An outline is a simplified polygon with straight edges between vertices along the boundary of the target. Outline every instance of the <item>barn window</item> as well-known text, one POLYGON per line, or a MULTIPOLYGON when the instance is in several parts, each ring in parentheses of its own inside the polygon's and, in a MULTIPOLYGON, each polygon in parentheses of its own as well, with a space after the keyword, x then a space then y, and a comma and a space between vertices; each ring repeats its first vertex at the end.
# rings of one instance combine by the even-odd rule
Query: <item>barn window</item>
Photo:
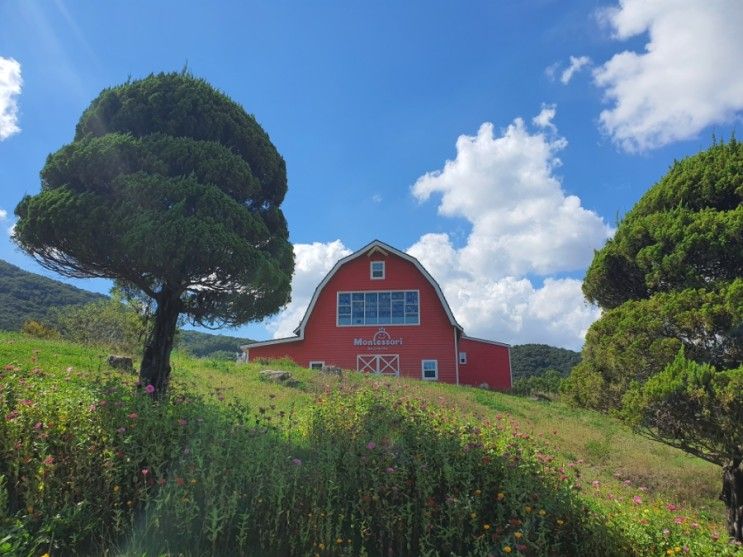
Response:
POLYGON ((459 352, 459 363, 462 364, 467 364, 467 353, 465 352, 459 352))
POLYGON ((370 278, 373 280, 380 280, 385 278, 385 261, 372 261, 370 264, 370 278))
POLYGON ((310 361, 309 364, 309 368, 315 370, 322 370, 324 366, 324 361, 310 361))
POLYGON ((422 379, 427 380, 438 380, 438 364, 437 360, 421 360, 422 375, 422 379))
POLYGON ((390 325, 418 325, 420 321, 419 295, 418 291, 368 291, 364 292, 338 292, 337 321, 337 326, 390 325))

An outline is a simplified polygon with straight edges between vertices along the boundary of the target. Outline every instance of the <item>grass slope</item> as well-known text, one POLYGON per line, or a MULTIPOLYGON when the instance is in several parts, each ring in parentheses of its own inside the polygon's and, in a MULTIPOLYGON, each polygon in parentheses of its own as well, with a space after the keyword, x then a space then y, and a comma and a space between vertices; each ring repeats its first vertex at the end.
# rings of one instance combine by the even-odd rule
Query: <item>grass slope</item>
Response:
MULTIPOLYGON (((205 419, 203 427, 242 414, 262 428, 291 416, 291 428, 277 427, 278 441, 257 450, 250 435, 238 443, 239 434, 228 423, 203 437, 187 438, 194 446, 207 440, 224 446, 224 451, 196 465, 190 463, 194 486, 209 483, 196 505, 198 488, 176 505, 169 478, 156 495, 143 480, 139 466, 155 457, 136 452, 138 446, 159 438, 156 453, 185 434, 172 417, 170 428, 136 431, 126 447, 141 456, 133 457, 122 480, 113 478, 103 489, 109 491, 128 481, 131 490, 110 521, 121 520, 124 531, 133 532, 122 545, 120 538, 107 541, 123 555, 178 550, 176 540, 162 539, 162 522, 185 520, 179 513, 193 512, 201 527, 183 530, 201 536, 188 542, 216 552, 226 531, 213 529, 224 523, 241 532, 239 519, 229 522, 230 495, 222 492, 222 506, 209 507, 212 494, 224 489, 225 478, 237 473, 240 485, 261 477, 281 484, 266 484, 239 505, 259 513, 250 517, 265 535, 298 525, 291 542, 312 544, 304 547, 284 545, 271 554, 304 554, 309 546, 317 555, 354 555, 398 540, 438 540, 456 554, 565 554, 557 546, 590 555, 602 536, 613 541, 601 550, 649 555, 689 552, 694 555, 732 554, 736 549, 713 540, 722 529, 722 505, 716 501, 720 471, 707 463, 638 436, 613 419, 597 413, 470 388, 403 380, 383 380, 355 373, 345 373, 342 379, 279 362, 275 365, 289 370, 300 383, 291 389, 258 379, 259 366, 195 358, 180 352, 173 357, 173 388, 184 405, 152 410, 152 405, 106 384, 106 376, 131 384, 136 378, 120 379, 105 364, 106 351, 58 341, 42 341, 18 334, 0 333, 1 401, 18 409, 6 426, 14 428, 25 412, 45 412, 43 406, 62 408, 52 421, 57 421, 89 404, 66 402, 78 395, 95 407, 96 389, 113 389, 122 396, 116 420, 129 424, 136 413, 142 426, 161 423, 162 416, 145 417, 154 412, 173 412, 189 425, 205 419), (369 439, 394 445, 385 458, 402 458, 407 442, 418 452, 415 460, 386 467, 394 472, 433 459, 457 496, 438 493, 436 486, 414 486, 436 512, 417 509, 411 499, 395 499, 411 487, 390 482, 392 477, 351 474, 370 465, 365 459, 338 469, 337 458, 358 458, 369 439), (488 483, 494 476, 468 461, 456 439, 477 430, 473 448, 490 443, 497 462, 511 462, 497 472, 499 484, 488 483), (398 515, 437 526, 427 533, 387 531, 398 515), (49 397, 39 405, 8 399, 8 384, 20 389, 38 380, 31 392, 49 397), (154 538, 146 536, 148 525, 127 524, 123 517, 139 520, 155 515, 154 538), (340 511, 329 502, 336 500, 351 523, 328 523, 331 514, 340 511), (286 496, 310 513, 289 519, 286 496), (362 532, 379 530, 389 537, 385 540, 365 540, 362 532), (352 525, 366 516, 386 519, 380 524, 352 525), (562 537, 558 530, 565 521, 573 525, 572 537, 562 537), (337 453, 345 443, 361 443, 360 449, 337 453), (338 532, 358 531, 361 538, 337 538, 338 532), (223 454, 228 448, 241 446, 250 454, 223 454), (462 485, 482 485, 478 488, 462 499, 462 485), (383 438, 396 428, 400 437, 393 443, 383 438), (471 541, 455 551, 463 531, 471 541), (291 459, 308 464, 300 473, 291 459), (547 517, 533 515, 540 504, 547 517), (454 509, 444 512, 441 497, 454 509), (506 510, 510 519, 491 515, 506 510), (545 521, 560 512, 556 524, 545 521), (337 464, 319 465, 326 457, 337 464), (355 496, 357 507, 345 508, 355 496), (449 432, 465 428, 450 440, 449 432), (146 515, 137 514, 137 500, 146 515), (387 499, 373 500, 382 491, 387 499), (438 426, 427 423, 429 414, 438 426), (478 503, 480 495, 491 502, 478 503), (520 481, 525 492, 514 487, 520 481)), ((91 437, 100 436, 102 444, 117 443, 103 424, 91 425, 69 417, 91 437)), ((75 516, 66 518, 70 528, 85 529, 75 516)), ((407 554, 402 546, 383 546, 395 554, 407 554)), ((255 534, 262 548, 274 543, 255 534)), ((31 442, 16 430, 20 444, 31 442)), ((145 466, 154 474, 161 473, 155 465, 145 466)), ((48 456, 30 453, 40 461, 48 456)), ((0 531, 0 555, 4 539, 0 531)))

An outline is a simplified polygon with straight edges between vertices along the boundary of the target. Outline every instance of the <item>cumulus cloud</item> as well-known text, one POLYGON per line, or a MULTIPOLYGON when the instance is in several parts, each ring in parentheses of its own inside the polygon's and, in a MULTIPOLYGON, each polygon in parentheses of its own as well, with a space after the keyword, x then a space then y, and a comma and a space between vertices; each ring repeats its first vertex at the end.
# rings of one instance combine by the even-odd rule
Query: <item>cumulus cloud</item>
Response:
MULTIPOLYGON (((491 277, 522 276, 528 273, 542 275, 583 269, 590 262, 594 249, 601 247, 612 231, 599 215, 582 207, 579 197, 565 194, 554 172, 561 163, 556 154, 568 144, 554 133, 530 132, 522 119, 518 118, 501 133, 495 136, 493 124, 487 122, 481 126, 476 136, 461 135, 456 142, 457 157, 446 162, 443 169, 425 174, 412 186, 412 193, 421 202, 436 194, 442 194, 437 212, 444 216, 465 218, 473 225, 465 247, 460 250, 458 263, 462 269, 474 275, 491 277)), ((543 115, 552 107, 543 110, 538 119, 551 124, 551 118, 543 115)))
POLYGON ((294 244, 295 262, 295 271, 292 281, 292 301, 276 316, 268 320, 265 325, 274 338, 281 338, 291 336, 294 330, 299 324, 311 299, 315 289, 337 261, 351 253, 340 240, 327 243, 316 242, 311 244, 294 244))
POLYGON ((563 84, 568 84, 571 80, 573 76, 583 68, 589 64, 590 64, 591 60, 588 56, 579 56, 581 57, 570 56, 570 65, 561 73, 560 80, 563 84))
POLYGON ((666 0, 651 2, 643 0, 622 0, 618 6, 602 10, 599 14, 600 21, 609 27, 615 39, 624 40, 647 33, 649 39, 642 52, 622 51, 594 70, 594 82, 603 90, 605 99, 610 106, 599 114, 602 129, 623 149, 632 152, 656 148, 674 141, 693 137, 709 125, 729 122, 740 116, 743 105, 743 74, 740 61, 743 50, 743 4, 738 0, 717 0, 709 2, 694 0, 666 0))
POLYGON ((0 221, 2 221, 6 219, 7 217, 7 211, 1 208, 0 209, 0 221))
POLYGON ((613 231, 598 214, 582 207, 579 198, 564 192, 554 170, 561 165, 557 153, 568 144, 557 133, 553 120, 557 114, 555 105, 545 105, 532 122, 540 129, 531 132, 520 117, 497 135, 492 124, 484 123, 476 136, 459 136, 456 159, 445 162, 443 169, 425 174, 412 186, 412 193, 420 202, 441 193, 438 211, 442 216, 465 217, 473 226, 464 246, 455 247, 448 233, 426 234, 407 251, 422 262, 440 284, 455 315, 468 334, 514 343, 541 342, 576 349, 582 345, 586 330, 599 314, 599 310, 585 302, 577 279, 555 278, 555 274, 583 270, 591 260, 594 249, 601 247, 613 231), (526 275, 544 276, 538 287, 526 275))
POLYGON ((17 97, 20 95, 22 86, 21 67, 19 63, 12 58, 5 58, 0 56, 0 141, 4 140, 16 133, 21 132, 18 123, 18 112, 17 97))

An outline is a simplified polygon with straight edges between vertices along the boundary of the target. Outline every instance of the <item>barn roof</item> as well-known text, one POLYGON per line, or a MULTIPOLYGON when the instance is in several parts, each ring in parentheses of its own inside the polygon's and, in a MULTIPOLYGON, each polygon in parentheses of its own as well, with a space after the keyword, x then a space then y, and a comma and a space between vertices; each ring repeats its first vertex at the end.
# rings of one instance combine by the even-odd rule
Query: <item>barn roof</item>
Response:
POLYGON ((417 259, 379 240, 374 240, 357 251, 339 260, 328 273, 316 288, 304 316, 299 325, 294 331, 297 336, 254 343, 243 346, 246 348, 294 341, 304 339, 304 329, 319 297, 320 293, 342 266, 362 256, 376 252, 380 252, 385 255, 393 254, 412 263, 433 287, 451 324, 462 334, 463 329, 456 320, 447 302, 439 285, 417 259))

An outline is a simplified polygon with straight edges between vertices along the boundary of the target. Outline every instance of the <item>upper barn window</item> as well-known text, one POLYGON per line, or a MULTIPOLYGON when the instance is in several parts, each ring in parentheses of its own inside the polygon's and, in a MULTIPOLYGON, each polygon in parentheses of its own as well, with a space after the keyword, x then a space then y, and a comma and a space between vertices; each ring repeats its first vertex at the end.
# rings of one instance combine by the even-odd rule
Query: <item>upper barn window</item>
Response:
POLYGON ((371 261, 370 266, 370 278, 373 280, 380 280, 385 278, 385 261, 371 261))
POLYGON ((420 324, 419 305, 419 291, 365 291, 363 292, 339 292, 337 307, 337 326, 389 325, 416 325, 420 324))

